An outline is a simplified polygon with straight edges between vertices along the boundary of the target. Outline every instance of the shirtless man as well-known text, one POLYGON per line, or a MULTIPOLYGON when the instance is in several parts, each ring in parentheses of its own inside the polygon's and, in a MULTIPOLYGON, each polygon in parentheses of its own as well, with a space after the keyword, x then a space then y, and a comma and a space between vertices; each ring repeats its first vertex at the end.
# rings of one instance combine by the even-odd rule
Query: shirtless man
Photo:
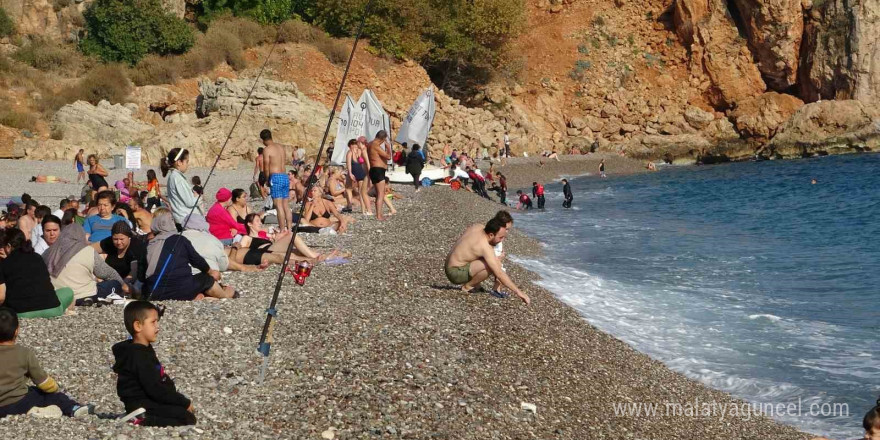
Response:
POLYGON ((292 214, 289 206, 290 188, 290 181, 284 168, 287 156, 284 146, 273 141, 271 131, 266 128, 260 132, 260 137, 265 147, 263 153, 263 171, 267 177, 269 182, 271 195, 278 217, 278 221, 281 231, 290 231, 292 224, 292 214))
POLYGON ((255 160, 255 167, 254 172, 253 181, 257 183, 260 191, 264 199, 267 195, 266 190, 266 183, 267 181, 266 176, 263 171, 263 152, 264 148, 257 148, 257 156, 255 160))
MULTIPOLYGON (((391 157, 391 147, 387 140, 387 132, 383 130, 378 131, 374 140, 368 144, 368 157, 370 165, 369 172, 369 179, 376 188, 378 194, 385 194, 385 176, 388 166, 387 162, 391 157)), ((376 212, 377 220, 381 221, 385 220, 383 213, 383 197, 376 197, 376 212)))
POLYGON ((497 216, 483 226, 478 224, 470 226, 456 243, 446 258, 445 267, 445 272, 450 282, 461 285, 464 292, 468 292, 492 275, 503 285, 518 296, 525 304, 530 304, 530 298, 519 289, 502 269, 501 263, 495 253, 494 246, 502 242, 507 234, 507 224, 497 216))
POLYGON ((128 204, 132 211, 138 228, 145 234, 150 234, 151 232, 152 214, 144 208, 141 199, 136 196, 129 199, 128 204))

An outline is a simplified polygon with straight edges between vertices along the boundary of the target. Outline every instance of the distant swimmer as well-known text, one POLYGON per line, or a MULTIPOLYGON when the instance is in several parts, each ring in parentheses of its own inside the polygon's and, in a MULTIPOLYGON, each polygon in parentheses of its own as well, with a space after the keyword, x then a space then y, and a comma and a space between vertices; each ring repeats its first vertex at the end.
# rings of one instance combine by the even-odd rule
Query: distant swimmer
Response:
POLYGON ((816 183, 817 185, 817 181, 816 179, 812 179, 811 182, 811 184, 815 185, 816 183))
POLYGON ((564 208, 571 208, 573 197, 571 189, 570 184, 566 179, 562 179, 564 200, 563 205, 564 208))
POLYGON ((508 232, 506 223, 497 215, 484 225, 477 224, 470 226, 455 244, 447 256, 444 269, 447 277, 452 284, 461 285, 462 291, 469 292, 493 274, 498 281, 521 299, 525 304, 530 304, 530 298, 517 287, 502 268, 501 263, 495 252, 494 247, 503 241, 508 232))

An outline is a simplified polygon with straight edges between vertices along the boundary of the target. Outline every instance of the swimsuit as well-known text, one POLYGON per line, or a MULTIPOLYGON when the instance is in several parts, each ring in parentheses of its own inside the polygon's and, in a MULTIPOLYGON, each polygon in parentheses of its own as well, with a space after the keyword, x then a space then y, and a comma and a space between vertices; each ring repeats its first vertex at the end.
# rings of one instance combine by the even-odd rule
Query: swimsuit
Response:
POLYGON ((331 215, 329 211, 325 211, 323 215, 320 216, 320 217, 313 212, 312 213, 310 221, 313 221, 321 217, 322 217, 326 219, 330 219, 331 217, 331 215))
POLYGON ((84 166, 82 162, 78 161, 76 161, 76 167, 78 172, 80 173, 84 172, 84 166))
POLYGON ((445 268, 446 275, 450 282, 457 285, 463 285, 467 283, 471 278, 469 271, 470 263, 466 263, 465 265, 453 267, 447 265, 445 268))
POLYGON ((97 190, 102 187, 108 187, 109 189, 109 185, 104 177, 98 174, 89 174, 89 180, 92 184, 92 189, 97 190))
POLYGON ((256 237, 252 237, 251 243, 243 259, 243 263, 246 265, 260 265, 262 262, 262 255, 271 252, 268 247, 271 245, 271 241, 269 240, 256 237))
POLYGON ((273 173, 269 179, 271 186, 270 188, 271 198, 276 199, 289 199, 290 181, 286 173, 273 173))
POLYGON ((351 174, 353 174, 356 180, 359 182, 365 179, 366 175, 363 166, 360 165, 360 163, 352 163, 351 170, 351 174))
POLYGON ((379 167, 371 167, 369 170, 369 176, 371 181, 374 185, 380 182, 384 181, 385 177, 386 169, 379 167))

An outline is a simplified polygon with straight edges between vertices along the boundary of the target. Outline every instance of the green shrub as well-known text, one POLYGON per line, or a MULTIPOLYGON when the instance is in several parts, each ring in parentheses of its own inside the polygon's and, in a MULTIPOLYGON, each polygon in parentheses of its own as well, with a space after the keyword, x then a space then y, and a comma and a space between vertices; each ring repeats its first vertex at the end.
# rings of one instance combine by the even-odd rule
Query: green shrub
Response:
POLYGON ((75 50, 68 46, 61 43, 57 43, 42 39, 36 39, 18 49, 13 55, 13 58, 23 63, 42 71, 50 71, 67 73, 73 76, 75 76, 81 65, 81 60, 79 55, 75 50))
POLYGON ((0 38, 9 36, 15 33, 15 24, 2 7, 0 7, 0 38))
POLYGON ((27 112, 21 112, 13 110, 7 110, 0 112, 0 125, 18 129, 26 129, 34 132, 38 119, 37 115, 27 112))
POLYGON ((129 76, 133 83, 138 86, 164 84, 171 84, 179 78, 180 65, 180 61, 179 57, 169 56, 148 55, 144 58, 135 66, 129 70, 129 76))
POLYGON ((160 0, 95 0, 84 13, 87 35, 81 42, 81 48, 85 53, 97 55, 105 61, 124 62, 134 65, 147 54, 153 53, 161 55, 184 53, 194 44, 194 31, 182 20, 165 12, 160 0))
MULTIPOLYGON (((280 23, 290 18, 293 9, 294 0, 202 0, 201 3, 204 14, 202 21, 206 23, 212 21, 217 17, 230 13, 240 17, 249 17, 263 24, 276 23, 280 23)), ((295 1, 301 2, 304 0, 297 0, 295 1)))

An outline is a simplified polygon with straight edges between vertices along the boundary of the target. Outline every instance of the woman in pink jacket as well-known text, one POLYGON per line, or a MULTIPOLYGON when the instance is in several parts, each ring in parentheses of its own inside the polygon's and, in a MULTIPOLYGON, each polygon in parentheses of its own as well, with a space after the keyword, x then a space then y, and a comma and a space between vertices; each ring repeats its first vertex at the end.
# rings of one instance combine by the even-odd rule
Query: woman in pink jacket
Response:
POLYGON ((231 204, 232 193, 229 189, 221 188, 216 194, 216 202, 208 211, 206 218, 209 225, 209 232, 217 238, 226 246, 232 246, 234 239, 237 235, 248 235, 244 225, 235 221, 226 208, 231 204))

